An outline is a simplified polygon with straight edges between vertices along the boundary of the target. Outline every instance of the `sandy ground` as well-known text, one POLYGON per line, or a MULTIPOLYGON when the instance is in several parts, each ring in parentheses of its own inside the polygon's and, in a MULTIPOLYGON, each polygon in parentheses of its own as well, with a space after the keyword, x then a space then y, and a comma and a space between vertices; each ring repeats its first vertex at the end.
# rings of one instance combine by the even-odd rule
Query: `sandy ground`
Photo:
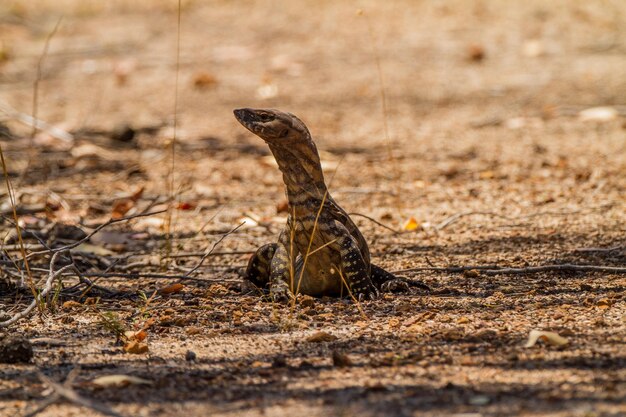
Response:
MULTIPOLYGON (((431 2, 225 1, 182 1, 174 173, 176 204, 172 222, 173 240, 165 238, 163 214, 108 226, 90 240, 91 247, 73 251, 74 261, 84 274, 110 273, 96 283, 114 292, 81 295, 70 289, 77 279, 70 275, 48 310, 0 332, 2 337, 17 333, 34 341, 34 359, 29 363, 0 366, 0 415, 24 415, 49 395, 38 371, 62 383, 72 368, 81 367, 72 385, 77 392, 128 416, 212 415, 585 416, 626 415, 626 315, 624 274, 565 272, 505 275, 427 271, 403 273, 431 285, 432 293, 393 294, 358 306, 346 299, 303 300, 293 307, 276 306, 247 291, 239 276, 248 252, 276 238, 286 216, 277 209, 284 200, 282 179, 264 144, 234 121, 233 107, 275 107, 295 113, 307 123, 320 149, 332 195, 349 212, 364 214, 398 231, 411 216, 419 226, 414 232, 394 233, 362 217, 354 217, 370 242, 374 261, 390 270, 435 266, 495 265, 513 267, 567 263, 624 267, 626 263, 626 8, 622 1, 431 2), (216 250, 227 254, 209 257, 178 293, 153 295, 198 263, 198 255, 244 219, 249 223, 221 241, 216 250), (129 354, 103 319, 112 313, 123 331, 146 327, 148 354, 129 354), (566 346, 523 346, 531 329, 554 330, 569 341, 566 346), (127 374, 151 381, 149 385, 99 388, 90 381, 111 374, 127 374), (581 110, 610 105, 600 116, 581 117, 581 110), (320 330, 331 335, 318 343, 308 339, 320 330), (171 279, 139 277, 148 273, 170 275, 171 279)), ((77 225, 88 232, 125 206, 130 214, 165 208, 172 171, 171 143, 176 95, 177 14, 176 1, 15 1, 0 3, 0 105, 32 115, 33 84, 46 39, 62 16, 41 66, 36 116, 75 135, 73 144, 41 131, 35 137, 13 117, 0 117, 10 136, 0 135, 9 174, 23 210, 20 222, 55 247, 77 240, 55 224, 77 225), (123 139, 130 125, 135 137, 123 139)), ((32 300, 31 294, 0 285, 0 310, 12 314, 32 300)), ((58 401, 38 416, 97 415, 93 411, 58 401)), ((1 231, 11 245, 10 204, 3 190, 1 231)), ((45 277, 50 257, 38 256, 32 262, 35 278, 45 277)), ((14 279, 7 261, 21 256, 11 249, 3 255, 3 280, 14 279)))

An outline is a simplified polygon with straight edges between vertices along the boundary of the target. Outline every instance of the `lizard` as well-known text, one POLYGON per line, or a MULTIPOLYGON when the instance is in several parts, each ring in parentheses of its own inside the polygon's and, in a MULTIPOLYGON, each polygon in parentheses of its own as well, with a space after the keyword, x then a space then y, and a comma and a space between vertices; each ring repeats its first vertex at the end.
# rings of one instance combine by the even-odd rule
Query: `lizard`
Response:
POLYGON ((235 117, 239 123, 266 142, 282 173, 285 186, 289 212, 286 225, 278 237, 278 242, 261 246, 249 260, 244 277, 259 288, 268 288, 273 301, 286 302, 298 293, 313 296, 333 296, 350 295, 357 300, 374 299, 383 291, 407 290, 409 284, 429 288, 422 284, 399 278, 371 262, 369 249, 365 238, 345 210, 340 207, 329 193, 325 182, 318 151, 307 126, 297 117, 290 113, 272 109, 241 108, 234 110, 235 117))

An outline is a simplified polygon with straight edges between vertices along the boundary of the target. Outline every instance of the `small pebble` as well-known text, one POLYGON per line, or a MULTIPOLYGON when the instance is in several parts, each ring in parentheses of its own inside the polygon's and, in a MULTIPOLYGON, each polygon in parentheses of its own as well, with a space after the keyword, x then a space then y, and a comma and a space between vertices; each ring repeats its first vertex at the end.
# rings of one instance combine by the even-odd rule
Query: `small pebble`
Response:
POLYGON ((196 353, 190 350, 187 350, 185 356, 186 361, 192 362, 195 361, 197 356, 196 353))

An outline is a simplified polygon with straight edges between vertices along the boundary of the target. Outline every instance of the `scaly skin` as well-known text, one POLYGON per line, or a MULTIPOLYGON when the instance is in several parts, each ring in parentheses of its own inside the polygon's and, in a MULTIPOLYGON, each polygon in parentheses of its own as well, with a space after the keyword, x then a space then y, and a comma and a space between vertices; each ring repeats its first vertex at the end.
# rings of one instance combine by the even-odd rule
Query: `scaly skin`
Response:
POLYGON ((235 117, 242 125, 267 143, 283 174, 289 206, 289 214, 286 225, 277 242, 261 246, 250 260, 246 272, 246 278, 257 286, 263 288, 269 285, 271 297, 277 301, 284 301, 299 293, 315 296, 341 296, 350 293, 357 299, 373 299, 377 297, 380 289, 389 290, 407 287, 408 280, 400 282, 394 275, 370 263, 370 255, 367 243, 357 227, 348 215, 331 197, 326 186, 317 149, 305 124, 294 115, 276 110, 243 108, 234 110, 235 117))

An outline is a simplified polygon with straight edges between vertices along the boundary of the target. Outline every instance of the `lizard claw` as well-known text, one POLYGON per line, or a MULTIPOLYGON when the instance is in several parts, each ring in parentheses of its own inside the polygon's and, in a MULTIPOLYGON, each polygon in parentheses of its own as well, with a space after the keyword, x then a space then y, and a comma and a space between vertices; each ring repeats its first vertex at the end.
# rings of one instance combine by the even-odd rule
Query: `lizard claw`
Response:
POLYGON ((360 302, 367 300, 375 300, 379 298, 380 294, 377 288, 373 286, 367 286, 369 287, 356 289, 353 290, 356 296, 356 299, 360 302))
POLYGON ((276 303, 282 304, 286 304, 294 298, 293 294, 291 292, 287 286, 277 285, 273 285, 270 289, 270 296, 272 300, 276 303))
POLYGON ((409 292, 411 286, 404 280, 396 278, 397 279, 392 279, 385 282, 381 285, 381 291, 386 292, 390 292, 394 293, 399 292, 409 292))

